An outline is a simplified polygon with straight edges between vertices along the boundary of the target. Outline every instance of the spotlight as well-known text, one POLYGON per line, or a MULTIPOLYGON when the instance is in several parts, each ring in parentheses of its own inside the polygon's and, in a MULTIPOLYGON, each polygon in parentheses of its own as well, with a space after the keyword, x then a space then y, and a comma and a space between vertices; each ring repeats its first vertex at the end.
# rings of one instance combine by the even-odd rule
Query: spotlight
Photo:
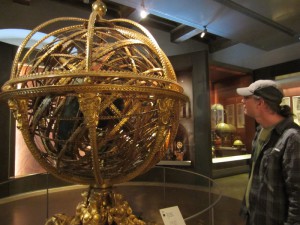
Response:
POLYGON ((143 19, 147 17, 149 13, 147 11, 145 7, 144 0, 141 1, 141 6, 140 17, 143 19))
POLYGON ((207 30, 206 26, 204 26, 204 30, 201 32, 200 37, 203 38, 204 38, 205 34, 206 36, 207 30))
POLYGON ((140 13, 140 17, 143 19, 147 17, 149 13, 144 9, 141 9, 140 13))

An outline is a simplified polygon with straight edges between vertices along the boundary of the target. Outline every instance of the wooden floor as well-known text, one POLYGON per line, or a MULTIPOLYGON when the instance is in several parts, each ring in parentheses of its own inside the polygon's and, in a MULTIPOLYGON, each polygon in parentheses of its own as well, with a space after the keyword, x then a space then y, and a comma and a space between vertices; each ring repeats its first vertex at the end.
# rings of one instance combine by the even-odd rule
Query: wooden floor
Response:
MULTIPOLYGON (((185 187, 179 186, 167 186, 131 183, 133 184, 116 186, 116 191, 122 194, 132 207, 135 215, 150 223, 163 224, 162 220, 159 213, 159 209, 177 205, 185 219, 203 210, 219 198, 214 186, 211 190, 214 194, 209 193, 208 188, 196 188, 189 186, 185 187)), ((50 217, 57 213, 64 213, 70 216, 74 215, 77 204, 83 200, 80 194, 87 188, 83 186, 73 186, 66 188, 54 189, 49 192, 43 191, 33 192, 0 200, 0 225, 41 225, 45 224, 46 218, 50 217)), ((238 215, 247 180, 247 174, 239 175, 215 180, 223 194, 220 201, 210 210, 193 219, 186 221, 186 225, 236 225, 241 224, 241 220, 238 215)))

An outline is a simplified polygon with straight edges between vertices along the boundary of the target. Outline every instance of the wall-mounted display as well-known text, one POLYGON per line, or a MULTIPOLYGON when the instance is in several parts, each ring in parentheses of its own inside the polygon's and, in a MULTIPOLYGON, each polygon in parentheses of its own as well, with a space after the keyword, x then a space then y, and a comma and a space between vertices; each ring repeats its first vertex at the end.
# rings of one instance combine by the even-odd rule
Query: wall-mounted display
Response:
POLYGON ((281 104, 282 105, 286 105, 291 106, 291 102, 290 97, 283 97, 281 104))
POLYGON ((235 126, 235 111, 234 104, 229 104, 231 105, 226 105, 226 109, 225 114, 226 112, 226 118, 227 124, 231 124, 231 125, 235 126))
POLYGON ((300 96, 293 96, 292 98, 293 106, 292 110, 293 110, 294 117, 294 121, 299 125, 300 125, 300 96))
POLYGON ((245 126, 245 122, 244 107, 242 103, 238 103, 236 106, 237 118, 237 128, 244 128, 245 126))

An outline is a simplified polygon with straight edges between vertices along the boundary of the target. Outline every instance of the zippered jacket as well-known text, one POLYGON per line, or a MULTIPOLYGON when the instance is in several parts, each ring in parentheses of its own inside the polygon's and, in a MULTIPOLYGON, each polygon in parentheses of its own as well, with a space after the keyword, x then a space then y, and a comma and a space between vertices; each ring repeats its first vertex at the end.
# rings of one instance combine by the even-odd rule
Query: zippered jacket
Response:
MULTIPOLYGON (((292 117, 285 119, 275 126, 270 135, 269 139, 265 142, 254 166, 253 176, 251 189, 249 195, 249 210, 245 204, 243 200, 242 215, 247 216, 248 225, 300 225, 300 127, 294 122, 292 117)), ((253 151, 254 151, 256 143, 261 127, 258 126, 252 145, 253 151)))

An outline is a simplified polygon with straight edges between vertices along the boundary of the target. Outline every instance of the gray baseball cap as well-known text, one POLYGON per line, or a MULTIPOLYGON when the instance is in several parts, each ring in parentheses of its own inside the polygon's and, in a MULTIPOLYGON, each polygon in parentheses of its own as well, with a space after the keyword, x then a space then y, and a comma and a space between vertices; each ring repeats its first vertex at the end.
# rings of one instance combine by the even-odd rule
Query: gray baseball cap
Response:
POLYGON ((247 87, 239 88, 237 88, 237 94, 241 95, 242 96, 248 96, 255 95, 263 98, 277 103, 280 104, 284 95, 283 94, 280 88, 276 82, 272 80, 258 80, 251 84, 247 87))

